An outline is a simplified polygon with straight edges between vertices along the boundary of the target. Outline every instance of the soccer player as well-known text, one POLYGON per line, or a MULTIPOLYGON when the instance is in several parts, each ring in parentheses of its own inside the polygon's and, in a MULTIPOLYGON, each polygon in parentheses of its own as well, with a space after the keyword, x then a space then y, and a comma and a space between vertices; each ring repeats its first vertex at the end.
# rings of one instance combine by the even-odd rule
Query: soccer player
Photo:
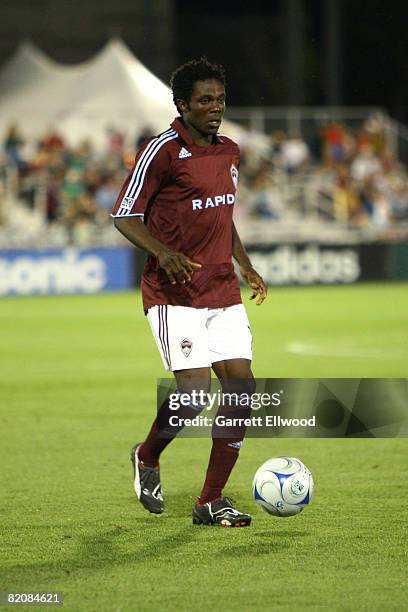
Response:
MULTIPOLYGON (((174 372, 178 391, 191 394, 190 415, 197 415, 205 406, 194 400, 193 390, 209 392, 212 369, 226 390, 232 391, 236 380, 241 392, 253 390, 253 376, 251 371, 252 339, 249 323, 240 295, 239 282, 234 270, 232 256, 239 263, 241 276, 252 289, 258 305, 266 298, 267 288, 261 277, 253 268, 233 223, 233 208, 238 179, 239 147, 231 139, 218 133, 225 108, 225 70, 204 57, 181 65, 171 76, 173 99, 179 115, 168 130, 147 141, 137 153, 134 165, 123 186, 112 212, 116 228, 133 244, 147 251, 148 257, 141 282, 144 310, 166 369, 174 372)), ((205 482, 193 510, 193 522, 197 524, 219 524, 227 526, 245 526, 250 524, 251 516, 234 508, 232 499, 223 496, 222 491, 237 460, 244 432, 236 437, 219 437, 214 434, 205 482)), ((146 439, 132 449, 131 457, 134 469, 134 485, 138 500, 152 513, 162 513, 164 509, 163 493, 160 480, 159 459, 162 452, 177 434, 177 429, 168 430, 169 400, 161 406, 146 439)))

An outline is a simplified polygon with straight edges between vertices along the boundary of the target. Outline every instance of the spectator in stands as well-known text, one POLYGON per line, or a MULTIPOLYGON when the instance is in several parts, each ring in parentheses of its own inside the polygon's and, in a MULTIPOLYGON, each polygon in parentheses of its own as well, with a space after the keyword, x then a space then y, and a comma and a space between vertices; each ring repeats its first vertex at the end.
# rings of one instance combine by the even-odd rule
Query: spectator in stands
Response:
POLYGON ((271 135, 270 139, 271 143, 271 160, 274 166, 278 168, 283 168, 284 164, 283 159, 283 155, 282 150, 283 144, 287 138, 285 132, 282 130, 275 130, 271 135))
MULTIPOLYGON (((240 171, 238 216, 267 220, 288 219, 288 212, 303 215, 305 211, 314 211, 315 217, 335 220, 352 225, 382 229, 394 226, 399 227, 408 222, 408 182, 405 170, 388 147, 383 119, 374 115, 357 132, 357 150, 354 137, 342 124, 331 122, 324 133, 326 152, 324 162, 311 165, 308 147, 301 138, 288 138, 283 130, 272 133, 270 151, 253 150, 250 131, 243 142, 240 171), (309 171, 306 176, 302 171, 306 166, 309 171)), ((44 223, 49 222, 50 231, 61 236, 69 234, 71 242, 82 244, 91 242, 110 228, 108 213, 128 170, 133 164, 135 150, 124 147, 124 133, 111 129, 109 133, 110 143, 104 152, 96 154, 89 142, 73 147, 51 127, 37 143, 26 141, 16 125, 9 127, 3 141, 4 151, 0 165, 0 198, 3 202, 1 217, 7 221, 5 211, 12 205, 14 213, 19 205, 34 215, 43 214, 44 223)), ((138 144, 151 134, 147 128, 139 135, 138 144)))
POLYGON ((99 187, 96 191, 94 196, 96 204, 110 213, 117 199, 118 189, 120 190, 121 184, 118 184, 113 175, 109 175, 104 177, 99 187))
POLYGON ((251 186, 250 207, 251 215, 256 218, 270 219, 277 220, 281 219, 283 210, 281 198, 278 191, 275 186, 271 173, 271 163, 265 160, 259 168, 252 181, 251 186))
POLYGON ((358 151, 362 150, 366 145, 370 145, 377 156, 381 156, 383 154, 384 150, 387 145, 386 140, 384 117, 379 114, 372 114, 365 122, 362 128, 358 131, 357 138, 357 147, 358 151))
POLYGON ((396 174, 390 178, 387 194, 390 202, 390 213, 391 219, 395 222, 404 221, 408 221, 408 187, 407 180, 404 180, 401 175, 396 174))
POLYGON ((70 232, 71 242, 76 245, 83 246, 90 245, 95 225, 95 220, 96 207, 91 194, 85 190, 70 202, 70 206, 64 209, 64 220, 70 232))
POLYGON ((309 150, 307 145, 299 136, 293 136, 285 139, 281 144, 281 151, 282 161, 285 168, 289 175, 293 174, 302 169, 303 169, 306 163, 309 159, 309 150))
POLYGON ((321 132, 323 144, 323 160, 330 162, 339 162, 344 160, 345 156, 345 150, 346 132, 344 126, 334 121, 331 121, 324 125, 321 132))
POLYGON ((349 167, 344 163, 336 164, 335 168, 336 174, 333 183, 333 192, 332 194, 335 218, 341 222, 346 223, 355 216, 360 204, 358 196, 353 187, 349 171, 349 167))
POLYGON ((49 152, 62 151, 65 149, 65 145, 64 141, 62 137, 54 127, 50 127, 48 132, 45 135, 41 142, 42 147, 49 152))
POLYGON ((389 202, 385 196, 384 192, 379 189, 374 187, 372 191, 372 203, 373 209, 371 217, 372 224, 375 228, 380 229, 384 229, 388 228, 391 220, 391 208, 389 202))
POLYGON ((137 136, 135 140, 135 147, 136 151, 141 147, 144 142, 154 136, 154 132, 150 126, 145 126, 137 136))
POLYGON ((109 126, 107 129, 107 156, 120 157, 124 154, 123 153, 125 138, 124 134, 113 126, 109 126))
POLYGON ((389 209, 388 204, 381 191, 376 186, 373 177, 367 177, 360 186, 358 191, 360 206, 356 213, 355 218, 359 224, 365 223, 380 228, 384 228, 388 224, 389 214, 389 209))
POLYGON ((23 167, 24 163, 21 152, 22 145, 24 144, 24 140, 17 127, 15 124, 11 124, 7 130, 3 145, 5 153, 10 163, 15 165, 19 168, 23 167))
POLYGON ((351 165, 351 175, 354 180, 361 183, 377 174, 382 173, 382 167, 380 161, 376 155, 373 146, 369 142, 360 147, 360 152, 355 157, 351 165))
POLYGON ((61 206, 60 201, 61 177, 56 173, 50 171, 48 178, 48 182, 46 190, 46 216, 48 222, 54 222, 59 218, 61 206))
POLYGON ((90 141, 83 141, 77 146, 68 152, 67 164, 68 170, 75 170, 82 173, 84 172, 94 158, 94 155, 92 145, 90 141))

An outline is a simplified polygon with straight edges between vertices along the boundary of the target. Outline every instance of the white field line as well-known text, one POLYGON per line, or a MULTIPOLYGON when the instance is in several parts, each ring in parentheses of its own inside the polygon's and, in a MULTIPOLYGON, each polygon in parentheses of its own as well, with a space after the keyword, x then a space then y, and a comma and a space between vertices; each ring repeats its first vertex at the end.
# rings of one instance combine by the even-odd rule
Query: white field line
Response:
POLYGON ((300 355, 348 358, 355 357, 353 358, 389 359, 406 356, 408 359, 408 348, 400 348, 402 347, 393 348, 390 346, 386 348, 376 347, 371 347, 364 348, 351 345, 331 345, 325 346, 316 344, 299 342, 290 342, 286 348, 287 352, 300 355))

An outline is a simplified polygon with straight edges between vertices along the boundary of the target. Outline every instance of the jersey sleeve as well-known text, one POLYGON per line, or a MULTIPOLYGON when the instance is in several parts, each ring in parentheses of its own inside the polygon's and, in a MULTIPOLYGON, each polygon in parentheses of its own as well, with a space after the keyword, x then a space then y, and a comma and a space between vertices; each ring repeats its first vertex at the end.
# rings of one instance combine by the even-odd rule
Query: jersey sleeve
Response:
POLYGON ((115 218, 126 217, 139 217, 143 219, 147 206, 152 199, 158 192, 162 184, 168 173, 171 159, 168 151, 158 139, 153 139, 146 144, 136 155, 135 162, 122 187, 112 211, 111 216, 115 218))

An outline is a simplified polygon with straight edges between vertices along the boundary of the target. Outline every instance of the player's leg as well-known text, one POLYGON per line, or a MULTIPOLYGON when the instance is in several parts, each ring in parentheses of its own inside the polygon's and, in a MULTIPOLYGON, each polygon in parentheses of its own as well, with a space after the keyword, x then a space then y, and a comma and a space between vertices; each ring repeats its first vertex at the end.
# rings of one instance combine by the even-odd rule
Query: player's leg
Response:
MULTIPOLYGON (((197 309, 174 306, 158 306, 148 310, 148 319, 165 368, 174 372, 177 382, 178 392, 189 393, 194 390, 207 392, 210 384, 210 358, 208 348, 207 331, 205 327, 206 316, 202 309, 197 309)), ((164 509, 163 494, 160 481, 159 459, 162 452, 174 438, 181 428, 169 427, 170 408, 167 398, 160 408, 148 434, 143 443, 135 445, 130 453, 134 470, 134 486, 137 497, 147 510, 160 514, 164 509)), ((194 417, 205 406, 193 401, 191 406, 183 407, 183 417, 194 417)))
MULTIPOLYGON (((211 362, 209 351, 206 325, 207 315, 207 309, 198 309, 186 307, 166 305, 160 305, 149 309, 147 317, 164 365, 165 369, 174 373, 177 383, 177 391, 190 394, 197 379, 200 390, 208 391, 210 382, 210 370, 211 362)), ((139 458, 147 464, 157 466, 161 453, 175 436, 168 433, 170 411, 168 398, 159 409, 148 436, 139 449, 139 458)), ((202 407, 196 406, 197 410, 202 407)))
MULTIPOLYGON (((144 442, 134 446, 131 452, 131 457, 134 470, 134 486, 137 497, 145 508, 151 512, 161 514, 164 509, 164 501, 161 483, 159 461, 160 455, 181 430, 183 426, 171 426, 170 417, 176 414, 170 407, 170 402, 167 398, 160 408, 148 434, 144 442)), ((208 393, 210 386, 210 368, 198 368, 187 370, 182 370, 174 372, 179 393, 188 394, 192 398, 190 404, 180 406, 177 411, 177 415, 180 419, 187 418, 193 418, 205 408, 206 403, 199 399, 202 394, 208 393)))
POLYGON ((206 404, 200 401, 200 395, 208 393, 210 386, 210 379, 211 373, 210 368, 195 368, 193 369, 174 371, 178 393, 189 394, 192 398, 190 404, 181 406, 175 411, 171 409, 169 397, 165 400, 158 411, 157 417, 154 420, 148 436, 138 450, 138 458, 147 465, 158 466, 160 455, 168 445, 176 436, 183 427, 171 426, 170 417, 176 414, 180 418, 193 418, 203 410, 206 404))
POLYGON ((254 378, 251 368, 251 360, 249 359, 237 358, 214 362, 212 368, 220 382, 234 380, 253 380, 254 378))
MULTIPOLYGON (((252 339, 244 307, 232 307, 232 309, 223 309, 211 322, 210 346, 214 361, 212 367, 220 381, 224 392, 236 397, 244 394, 251 395, 254 390, 254 381, 251 369, 252 345, 252 339), (227 359, 219 359, 223 354, 227 359)), ((205 481, 198 502, 193 511, 193 522, 216 522, 228 526, 245 526, 250 524, 251 517, 235 509, 232 505, 230 499, 222 496, 222 491, 236 463, 245 433, 245 427, 237 426, 227 433, 221 429, 213 427, 213 441, 205 481), (206 515, 213 521, 205 521, 206 515)), ((220 408, 219 414, 224 410, 228 414, 244 418, 250 415, 250 408, 242 408, 238 405, 227 405, 220 408)))
MULTIPOLYGON (((240 449, 244 438, 246 429, 244 425, 239 424, 229 429, 222 427, 213 426, 212 435, 213 439, 211 452, 205 481, 199 499, 199 503, 204 504, 220 497, 238 458, 240 449)), ((254 381, 248 360, 234 359, 213 364, 213 369, 222 384, 223 393, 238 398, 244 394, 250 396, 254 390, 254 381)), ((242 406, 229 402, 219 408, 218 415, 222 414, 227 417, 240 418, 246 418, 250 416, 251 409, 247 406, 242 406)))

